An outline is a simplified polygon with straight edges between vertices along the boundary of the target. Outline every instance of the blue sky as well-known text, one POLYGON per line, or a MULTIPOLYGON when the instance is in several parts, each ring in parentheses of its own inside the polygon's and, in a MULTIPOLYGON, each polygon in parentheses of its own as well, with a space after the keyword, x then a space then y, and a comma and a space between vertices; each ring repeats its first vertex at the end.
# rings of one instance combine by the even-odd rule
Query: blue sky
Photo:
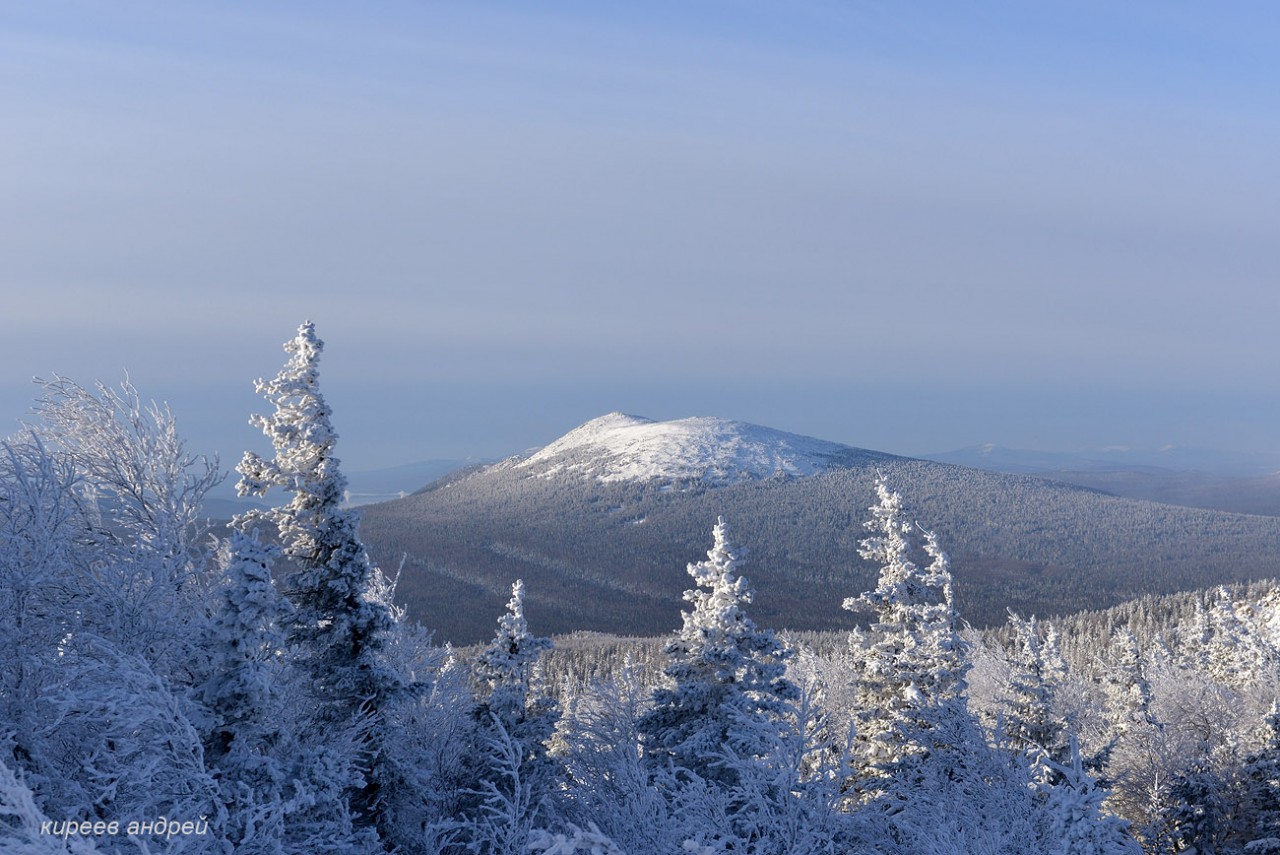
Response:
POLYGON ((251 386, 282 363, 281 343, 306 318, 328 343, 322 374, 348 467, 367 468, 432 457, 496 456, 540 444, 610 409, 661 418, 715 414, 904 454, 986 443, 1051 450, 1115 444, 1274 450, 1280 411, 1274 328, 1280 301, 1280 12, 1273 4, 780 2, 582 3, 175 3, 115 1, 0 5, 0 91, 7 114, 0 140, 0 417, 15 425, 33 398, 32 375, 116 382, 126 370, 144 393, 170 401, 194 447, 220 451, 228 464, 259 442, 246 417, 263 406, 251 386))

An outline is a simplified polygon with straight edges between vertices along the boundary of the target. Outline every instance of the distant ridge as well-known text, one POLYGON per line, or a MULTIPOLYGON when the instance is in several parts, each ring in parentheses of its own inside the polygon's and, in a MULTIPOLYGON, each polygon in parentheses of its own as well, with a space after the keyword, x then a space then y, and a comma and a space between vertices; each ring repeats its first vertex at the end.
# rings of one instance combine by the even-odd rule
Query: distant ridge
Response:
POLYGON ((1228 453, 1169 447, 1154 452, 1116 448, 1070 453, 1041 452, 1009 449, 989 444, 929 456, 928 459, 996 472, 1035 475, 1124 497, 1212 510, 1280 517, 1280 460, 1274 455, 1259 453, 1228 453))

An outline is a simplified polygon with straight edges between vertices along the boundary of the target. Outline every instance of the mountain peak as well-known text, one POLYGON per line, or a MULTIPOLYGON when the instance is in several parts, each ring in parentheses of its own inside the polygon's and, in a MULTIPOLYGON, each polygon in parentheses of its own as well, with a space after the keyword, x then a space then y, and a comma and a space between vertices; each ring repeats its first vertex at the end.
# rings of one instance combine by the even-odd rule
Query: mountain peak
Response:
POLYGON ((772 477, 804 477, 846 464, 870 454, 852 447, 757 425, 714 417, 698 417, 661 421, 615 412, 590 420, 542 449, 514 463, 514 467, 542 477, 576 474, 603 482, 620 481, 700 481, 716 486, 772 477))

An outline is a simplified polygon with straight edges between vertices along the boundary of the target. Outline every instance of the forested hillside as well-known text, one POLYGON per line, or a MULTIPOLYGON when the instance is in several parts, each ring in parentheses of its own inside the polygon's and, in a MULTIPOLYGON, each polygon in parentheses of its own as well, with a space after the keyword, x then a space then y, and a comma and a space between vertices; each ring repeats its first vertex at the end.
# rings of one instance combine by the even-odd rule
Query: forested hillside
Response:
POLYGON ((1125 499, 1041 479, 864 452, 834 468, 805 477, 773 477, 716 487, 698 479, 601 482, 591 477, 541 477, 511 465, 489 467, 443 480, 415 496, 364 509, 361 531, 378 563, 392 567, 406 559, 398 590, 410 613, 453 642, 472 643, 488 632, 476 615, 498 609, 515 577, 529 582, 529 613, 550 631, 597 630, 623 634, 656 634, 673 627, 672 609, 685 585, 680 568, 696 557, 717 514, 733 520, 760 576, 756 613, 773 625, 795 629, 848 628, 849 618, 838 606, 848 590, 870 587, 876 570, 856 554, 861 522, 880 471, 911 498, 913 509, 945 538, 953 558, 957 602, 964 618, 977 625, 1001 624, 1009 607, 1025 613, 1058 614, 1113 604, 1147 593, 1164 593, 1280 575, 1280 519, 1194 509, 1125 499))

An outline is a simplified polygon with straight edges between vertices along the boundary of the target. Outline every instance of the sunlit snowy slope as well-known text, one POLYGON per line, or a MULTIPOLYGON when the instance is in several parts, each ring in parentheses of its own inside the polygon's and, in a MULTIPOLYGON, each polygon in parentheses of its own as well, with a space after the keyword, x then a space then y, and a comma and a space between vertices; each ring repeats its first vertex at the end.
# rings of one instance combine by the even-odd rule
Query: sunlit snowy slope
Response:
POLYGON ((501 465, 544 477, 577 474, 602 482, 647 481, 681 482, 696 480, 713 487, 766 478, 808 476, 883 456, 848 446, 747 423, 712 417, 695 417, 661 422, 616 412, 591 420, 526 458, 506 461, 501 465))

